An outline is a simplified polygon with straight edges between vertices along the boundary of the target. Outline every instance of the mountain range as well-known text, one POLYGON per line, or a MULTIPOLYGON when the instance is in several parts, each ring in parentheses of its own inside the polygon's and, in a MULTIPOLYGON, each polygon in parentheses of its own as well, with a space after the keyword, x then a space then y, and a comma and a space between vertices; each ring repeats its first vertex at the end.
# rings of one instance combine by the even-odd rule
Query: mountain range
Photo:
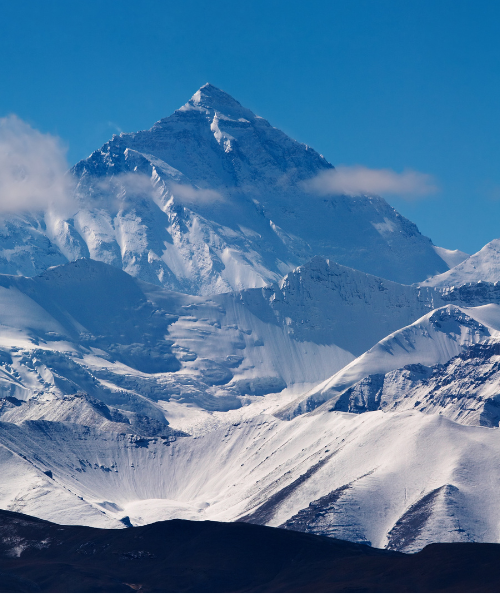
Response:
POLYGON ((437 247, 379 196, 331 194, 319 184, 336 169, 312 149, 295 141, 209 83, 176 112, 142 132, 118 135, 71 169, 74 213, 62 216, 53 211, 3 216, 0 232, 0 508, 50 520, 55 523, 121 529, 173 518, 243 522, 317 534, 411 554, 434 542, 499 542, 497 502, 500 474, 496 453, 500 451, 500 304, 498 239, 473 256, 437 247))

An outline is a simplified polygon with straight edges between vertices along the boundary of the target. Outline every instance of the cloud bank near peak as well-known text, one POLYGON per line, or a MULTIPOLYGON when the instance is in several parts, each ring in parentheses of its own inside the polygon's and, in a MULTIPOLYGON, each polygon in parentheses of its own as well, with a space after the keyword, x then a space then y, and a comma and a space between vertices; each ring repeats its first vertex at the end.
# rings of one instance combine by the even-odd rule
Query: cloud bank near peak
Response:
POLYGON ((438 187, 434 179, 431 175, 411 170, 404 170, 401 174, 389 169, 372 169, 358 164, 357 166, 340 166, 334 169, 324 171, 312 178, 303 182, 303 186, 308 192, 320 195, 344 194, 349 196, 368 195, 375 195, 379 196, 392 194, 412 198, 425 196, 438 192, 438 187))
POLYGON ((174 182, 169 183, 169 187, 174 196, 186 203, 199 204, 210 204, 224 201, 222 194, 216 190, 212 189, 195 187, 195 186, 188 184, 183 184, 174 182))
POLYGON ((65 149, 60 139, 49 134, 42 134, 14 114, 0 119, 0 214, 50 210, 61 214, 71 212, 73 206, 72 181, 68 171, 65 149))

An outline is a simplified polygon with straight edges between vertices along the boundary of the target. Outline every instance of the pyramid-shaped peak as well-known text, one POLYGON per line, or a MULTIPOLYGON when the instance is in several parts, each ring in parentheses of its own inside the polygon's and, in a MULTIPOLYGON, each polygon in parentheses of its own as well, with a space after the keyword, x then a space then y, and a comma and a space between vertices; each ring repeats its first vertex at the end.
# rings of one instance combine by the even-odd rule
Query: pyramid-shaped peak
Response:
POLYGON ((241 104, 231 96, 222 90, 209 83, 207 83, 199 89, 193 96, 189 102, 208 108, 231 107, 243 108, 241 104))
POLYGON ((186 105, 180 109, 180 111, 206 109, 204 110, 218 112, 232 118, 254 118, 255 116, 250 110, 242 106, 240 103, 227 93, 207 82, 193 95, 186 105))

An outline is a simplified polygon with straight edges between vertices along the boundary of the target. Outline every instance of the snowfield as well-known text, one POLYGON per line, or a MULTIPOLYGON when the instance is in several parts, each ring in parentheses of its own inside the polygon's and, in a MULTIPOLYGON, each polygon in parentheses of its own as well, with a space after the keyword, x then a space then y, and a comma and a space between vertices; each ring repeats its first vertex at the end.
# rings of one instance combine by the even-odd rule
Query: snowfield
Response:
POLYGON ((77 523, 105 527, 125 526, 120 520, 126 517, 135 525, 171 518, 235 520, 285 527, 412 552, 433 541, 499 541, 496 493, 499 483, 500 436, 498 429, 457 425, 444 417, 409 411, 398 413, 371 412, 359 415, 332 412, 314 416, 304 415, 287 423, 267 415, 229 422, 212 432, 199 436, 168 439, 109 432, 101 433, 89 427, 30 420, 19 426, 1 422, 2 467, 7 477, 2 477, 0 506, 66 524, 77 523))
POLYGON ((121 527, 171 518, 237 520, 290 528, 412 552, 432 541, 498 541, 495 501, 499 463, 494 458, 499 439, 497 354, 500 332, 500 305, 494 304, 470 308, 450 305, 434 290, 388 282, 318 258, 269 287, 204 298, 180 294, 147 284, 101 262, 82 260, 52 269, 35 278, 4 276, 0 286, 6 308, 1 321, 2 382, 5 398, 0 404, 1 477, 0 506, 66 524, 79 523, 104 527, 121 527), (365 347, 399 321, 407 324, 362 353, 365 347))

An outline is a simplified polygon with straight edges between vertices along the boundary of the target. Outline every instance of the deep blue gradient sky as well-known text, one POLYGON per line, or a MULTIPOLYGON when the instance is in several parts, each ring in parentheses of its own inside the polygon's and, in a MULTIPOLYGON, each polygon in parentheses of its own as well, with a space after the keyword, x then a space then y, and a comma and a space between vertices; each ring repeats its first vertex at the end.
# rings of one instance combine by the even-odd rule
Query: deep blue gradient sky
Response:
POLYGON ((70 164, 88 155, 118 131, 145 129, 180 106, 208 80, 295 138, 310 145, 333 163, 399 170, 409 168, 435 175, 442 191, 427 198, 410 201, 392 196, 387 199, 438 245, 474 252, 500 234, 500 1, 431 0, 309 0, 185 1, 90 0, 71 2, 60 0, 0 0, 0 116, 14 113, 42 131, 59 135, 67 145, 70 164))

